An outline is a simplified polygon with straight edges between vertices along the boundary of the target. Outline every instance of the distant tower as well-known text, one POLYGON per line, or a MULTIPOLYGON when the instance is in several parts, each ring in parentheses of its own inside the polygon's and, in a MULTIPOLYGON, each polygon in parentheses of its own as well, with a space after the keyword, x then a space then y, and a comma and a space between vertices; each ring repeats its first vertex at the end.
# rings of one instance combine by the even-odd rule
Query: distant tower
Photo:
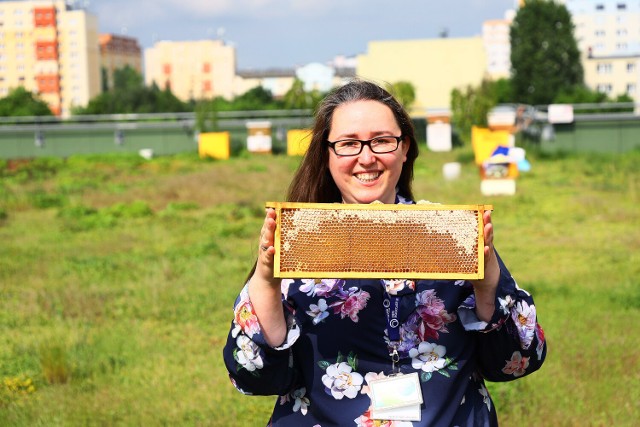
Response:
POLYGON ((6 17, 0 27, 0 38, 2 46, 0 56, 3 60, 3 75, 0 81, 0 97, 6 96, 10 87, 22 87, 31 92, 35 93, 48 104, 52 112, 57 115, 68 116, 73 106, 85 106, 91 98, 100 93, 100 71, 98 41, 98 18, 77 6, 75 2, 56 0, 49 1, 29 0, 0 2, 0 16, 6 17))

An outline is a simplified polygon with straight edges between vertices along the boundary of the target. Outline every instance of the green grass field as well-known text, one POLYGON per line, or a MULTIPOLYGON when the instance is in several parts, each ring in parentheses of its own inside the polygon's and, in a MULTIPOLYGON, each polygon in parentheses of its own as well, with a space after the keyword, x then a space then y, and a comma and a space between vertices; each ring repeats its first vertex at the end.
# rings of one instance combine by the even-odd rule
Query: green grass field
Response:
MULTIPOLYGON (((0 426, 142 426, 171 425, 200 426, 260 426, 266 423, 275 398, 241 396, 229 383, 221 356, 232 314, 232 304, 255 257, 265 201, 282 200, 299 158, 243 155, 224 162, 204 161, 191 154, 146 160, 127 155, 38 160, 24 164, 0 164, 0 426)), ((479 174, 468 148, 447 153, 423 152, 416 165, 415 193, 418 198, 447 203, 493 203, 496 246, 520 285, 533 293, 549 347, 546 364, 533 375, 511 383, 489 384, 503 426, 633 426, 640 417, 640 151, 623 155, 528 155, 534 169, 519 178, 516 197, 485 197, 480 194, 479 174), (446 182, 442 177, 442 164, 451 161, 463 162, 462 178, 446 182)))

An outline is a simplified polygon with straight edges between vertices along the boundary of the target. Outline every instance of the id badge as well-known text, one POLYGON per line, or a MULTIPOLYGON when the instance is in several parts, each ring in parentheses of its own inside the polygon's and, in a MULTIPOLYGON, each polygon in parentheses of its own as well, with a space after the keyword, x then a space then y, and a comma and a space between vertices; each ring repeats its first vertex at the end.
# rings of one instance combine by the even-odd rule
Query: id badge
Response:
POLYGON ((414 372, 410 374, 401 374, 383 378, 369 383, 371 391, 372 407, 371 418, 375 419, 394 420, 405 420, 420 421, 420 406, 423 401, 422 393, 418 374, 414 372))

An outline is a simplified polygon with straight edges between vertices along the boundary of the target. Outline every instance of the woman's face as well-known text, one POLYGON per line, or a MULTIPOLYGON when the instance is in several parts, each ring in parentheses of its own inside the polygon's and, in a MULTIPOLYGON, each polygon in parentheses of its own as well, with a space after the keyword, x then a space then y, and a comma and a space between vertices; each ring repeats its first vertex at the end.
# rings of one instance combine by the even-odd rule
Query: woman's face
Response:
MULTIPOLYGON (((389 204, 395 203, 395 189, 400 176, 409 146, 407 141, 403 140, 396 151, 382 154, 373 153, 368 146, 363 146, 361 153, 354 156, 344 157, 336 155, 333 150, 329 148, 329 169, 333 179, 341 193, 344 203, 360 203, 365 204, 377 201, 389 204)), ((401 136, 400 128, 391 109, 381 102, 370 100, 365 100, 342 104, 334 110, 328 140, 332 142, 347 139, 367 140, 380 136, 401 136)))

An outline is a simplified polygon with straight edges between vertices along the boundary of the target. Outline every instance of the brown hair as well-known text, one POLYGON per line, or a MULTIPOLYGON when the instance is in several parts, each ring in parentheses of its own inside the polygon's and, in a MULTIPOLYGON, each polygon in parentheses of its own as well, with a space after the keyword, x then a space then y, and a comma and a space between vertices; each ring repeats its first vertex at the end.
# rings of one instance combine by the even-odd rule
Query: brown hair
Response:
POLYGON ((309 148, 293 178, 289 188, 287 200, 291 202, 321 203, 328 202, 342 202, 342 196, 329 171, 329 149, 327 143, 327 139, 330 132, 333 114, 336 108, 343 104, 358 101, 371 100, 380 102, 391 109, 400 128, 404 142, 409 144, 406 161, 404 162, 398 184, 398 192, 406 198, 413 199, 411 184, 413 179, 413 166, 418 153, 418 147, 412 122, 409 116, 400 103, 386 90, 374 83, 362 80, 355 80, 331 91, 318 106, 315 115, 315 122, 309 148))

